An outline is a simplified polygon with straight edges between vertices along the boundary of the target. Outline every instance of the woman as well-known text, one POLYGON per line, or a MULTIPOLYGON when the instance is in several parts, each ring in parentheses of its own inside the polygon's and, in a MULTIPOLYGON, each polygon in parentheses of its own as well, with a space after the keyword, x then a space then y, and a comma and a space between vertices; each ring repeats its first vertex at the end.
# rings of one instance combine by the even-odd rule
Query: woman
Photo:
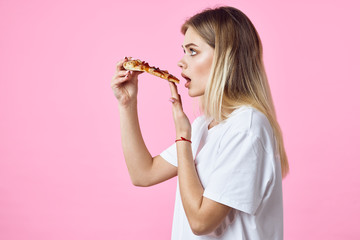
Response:
POLYGON ((170 83, 172 108, 176 131, 176 143, 157 156, 152 157, 146 147, 141 134, 137 112, 137 89, 139 72, 127 72, 121 65, 128 59, 118 62, 117 71, 112 81, 112 87, 119 104, 123 151, 130 176, 135 186, 151 186, 178 175, 178 184, 173 224, 172 239, 283 239, 282 178, 288 173, 288 165, 280 128, 277 122, 273 103, 262 59, 262 47, 260 39, 251 21, 240 10, 230 7, 222 7, 214 9, 205 10, 186 21, 181 30, 184 35, 183 49, 185 54, 178 64, 182 71, 182 75, 187 81, 186 85, 190 97, 200 97, 203 114, 191 124, 183 111, 180 96, 174 83, 170 83))

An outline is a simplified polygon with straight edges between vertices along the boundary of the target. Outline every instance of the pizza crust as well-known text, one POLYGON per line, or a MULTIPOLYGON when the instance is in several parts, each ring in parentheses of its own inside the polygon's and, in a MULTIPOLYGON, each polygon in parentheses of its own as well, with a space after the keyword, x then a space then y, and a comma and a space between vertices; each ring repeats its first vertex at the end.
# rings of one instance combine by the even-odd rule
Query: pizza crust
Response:
POLYGON ((159 68, 151 66, 147 63, 138 59, 136 60, 132 60, 126 61, 123 65, 123 66, 126 70, 137 71, 144 71, 151 74, 156 76, 178 84, 181 81, 178 79, 167 71, 168 70, 160 70, 159 68))

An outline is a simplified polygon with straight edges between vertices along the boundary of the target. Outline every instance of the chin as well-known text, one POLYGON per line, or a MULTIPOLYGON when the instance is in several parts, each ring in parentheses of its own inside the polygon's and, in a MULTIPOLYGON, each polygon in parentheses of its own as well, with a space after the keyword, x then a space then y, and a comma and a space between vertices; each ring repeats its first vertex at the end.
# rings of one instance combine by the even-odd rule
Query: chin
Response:
POLYGON ((193 95, 189 90, 188 95, 191 97, 195 97, 197 96, 193 95))
POLYGON ((188 90, 188 95, 191 97, 198 97, 204 95, 204 93, 194 91, 191 89, 188 90))

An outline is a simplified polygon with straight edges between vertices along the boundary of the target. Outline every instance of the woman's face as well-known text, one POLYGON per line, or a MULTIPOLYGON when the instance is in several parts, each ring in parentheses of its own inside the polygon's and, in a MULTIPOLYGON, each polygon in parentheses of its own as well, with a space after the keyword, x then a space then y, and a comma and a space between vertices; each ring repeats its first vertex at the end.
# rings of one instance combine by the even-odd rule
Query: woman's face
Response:
POLYGON ((185 87, 189 89, 189 96, 194 97, 201 96, 204 94, 206 85, 209 77, 214 53, 214 49, 210 46, 197 34, 193 28, 189 27, 185 34, 184 41, 182 46, 184 50, 184 55, 182 59, 178 62, 178 66, 182 68, 182 76, 186 79, 187 83, 186 82, 185 87))

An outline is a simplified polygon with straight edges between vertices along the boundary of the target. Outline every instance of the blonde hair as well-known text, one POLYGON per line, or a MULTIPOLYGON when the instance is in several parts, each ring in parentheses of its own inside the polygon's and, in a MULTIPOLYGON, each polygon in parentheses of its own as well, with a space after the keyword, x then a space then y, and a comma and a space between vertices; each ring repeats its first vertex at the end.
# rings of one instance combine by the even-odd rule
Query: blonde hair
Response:
POLYGON ((202 110, 207 118, 213 118, 217 123, 227 119, 232 111, 243 105, 250 105, 263 113, 269 121, 273 129, 280 157, 283 179, 289 171, 289 166, 283 140, 281 129, 277 121, 275 110, 263 62, 263 52, 261 40, 254 26, 247 16, 238 9, 231 7, 221 7, 213 9, 207 9, 202 12, 197 14, 186 21, 180 30, 184 35, 190 26, 214 49, 214 56, 209 79, 204 94, 201 99, 202 110))

